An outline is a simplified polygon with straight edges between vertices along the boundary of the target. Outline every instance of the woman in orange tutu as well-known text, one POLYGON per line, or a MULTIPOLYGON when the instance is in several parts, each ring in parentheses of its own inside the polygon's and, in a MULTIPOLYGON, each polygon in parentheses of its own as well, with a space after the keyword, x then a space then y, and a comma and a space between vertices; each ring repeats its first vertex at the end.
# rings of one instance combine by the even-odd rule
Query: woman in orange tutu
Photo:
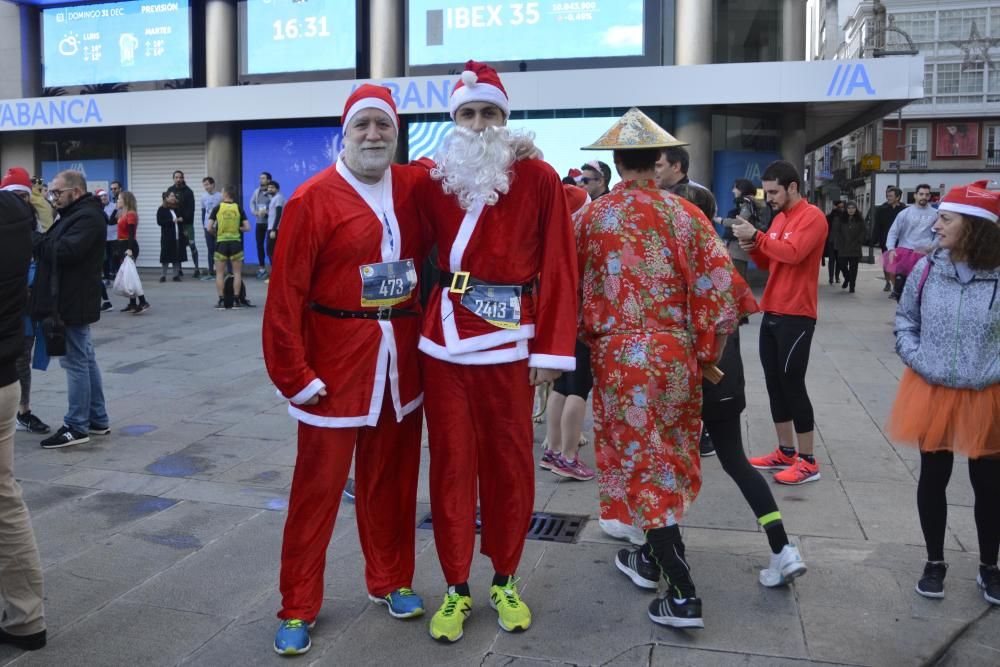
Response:
POLYGON ((887 427, 892 440, 920 447, 921 465, 917 496, 918 511, 929 557, 915 591, 928 598, 943 598, 946 567, 943 548, 947 513, 946 490, 956 453, 969 457, 969 473, 975 496, 974 516, 978 534, 981 563, 977 580, 987 602, 1000 606, 1000 572, 997 567, 1000 544, 1000 292, 1000 193, 987 190, 986 180, 952 189, 939 205, 939 217, 933 228, 937 235, 938 249, 917 263, 900 299, 895 326, 897 352, 906 366, 887 427))

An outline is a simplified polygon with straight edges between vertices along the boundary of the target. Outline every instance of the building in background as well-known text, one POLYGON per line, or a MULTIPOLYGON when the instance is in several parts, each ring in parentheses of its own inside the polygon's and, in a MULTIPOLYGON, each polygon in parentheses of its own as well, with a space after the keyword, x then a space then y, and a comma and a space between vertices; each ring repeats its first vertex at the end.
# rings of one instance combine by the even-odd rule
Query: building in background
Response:
POLYGON ((926 95, 902 108, 900 112, 878 118, 825 145, 809 157, 815 165, 817 197, 828 206, 836 199, 856 199, 864 212, 883 202, 886 186, 897 184, 904 190, 904 201, 911 201, 916 184, 929 183, 935 196, 943 195, 952 186, 981 178, 1000 180, 1000 4, 986 0, 880 0, 809 0, 810 58, 860 60, 888 58, 895 54, 918 53, 924 57, 923 86, 926 95))
MULTIPOLYGON (((0 168, 20 163, 47 177, 68 166, 83 169, 93 183, 121 180, 139 198, 139 244, 158 245, 154 213, 174 169, 182 169, 197 194, 204 174, 219 182, 240 184, 245 201, 262 170, 271 171, 288 196, 300 182, 332 162, 340 149, 339 113, 346 98, 361 79, 386 84, 394 90, 402 119, 399 160, 430 150, 448 127, 447 98, 467 58, 489 61, 501 70, 515 110, 510 125, 528 128, 560 174, 585 161, 577 150, 630 106, 636 105, 690 145, 692 179, 711 185, 726 209, 735 177, 757 181, 765 164, 779 156, 803 166, 806 154, 924 95, 921 57, 849 61, 807 58, 805 0, 596 0, 573 2, 472 3, 461 0, 131 0, 84 2, 40 0, 0 0, 0 49, 9 65, 0 72, 0 168)), ((246 247, 248 263, 257 259, 252 241, 246 247)), ((140 263, 155 259, 155 253, 140 253, 140 263)))

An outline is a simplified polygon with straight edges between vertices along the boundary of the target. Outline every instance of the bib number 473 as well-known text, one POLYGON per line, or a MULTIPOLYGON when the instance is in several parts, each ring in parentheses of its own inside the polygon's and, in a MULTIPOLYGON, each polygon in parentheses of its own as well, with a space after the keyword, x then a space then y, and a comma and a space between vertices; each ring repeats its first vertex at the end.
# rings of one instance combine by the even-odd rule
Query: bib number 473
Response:
POLYGON ((392 297, 401 296, 406 293, 406 286, 404 281, 401 277, 394 279, 383 279, 378 290, 379 295, 386 297, 392 297))

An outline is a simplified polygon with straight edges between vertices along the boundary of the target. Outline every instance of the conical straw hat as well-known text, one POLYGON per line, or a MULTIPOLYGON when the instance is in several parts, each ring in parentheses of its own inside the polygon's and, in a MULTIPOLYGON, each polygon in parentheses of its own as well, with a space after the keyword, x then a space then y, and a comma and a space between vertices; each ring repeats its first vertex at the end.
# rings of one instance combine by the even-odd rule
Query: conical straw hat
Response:
POLYGON ((582 147, 582 150, 607 150, 661 148, 687 145, 687 142, 681 142, 659 126, 651 119, 637 108, 632 107, 606 132, 597 141, 590 145, 582 147))

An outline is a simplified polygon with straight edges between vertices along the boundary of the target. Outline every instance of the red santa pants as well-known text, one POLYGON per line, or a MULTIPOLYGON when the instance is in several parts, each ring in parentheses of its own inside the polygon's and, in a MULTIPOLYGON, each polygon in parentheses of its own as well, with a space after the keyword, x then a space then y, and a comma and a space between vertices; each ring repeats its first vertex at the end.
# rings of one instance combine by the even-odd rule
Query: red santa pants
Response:
POLYGON ((450 585, 466 582, 469 576, 475 540, 475 515, 478 483, 481 523, 481 552, 492 560, 495 571, 502 574, 514 574, 520 560, 533 509, 534 491, 533 429, 532 421, 533 389, 528 382, 527 360, 512 363, 480 366, 454 364, 422 355, 430 457, 430 498, 436 548, 446 581, 450 585))
POLYGON ((369 594, 383 596, 398 588, 411 586, 414 569, 416 499, 423 414, 417 409, 397 424, 391 402, 386 401, 377 426, 356 428, 321 428, 300 423, 298 429, 298 451, 282 545, 280 581, 282 605, 278 618, 314 621, 323 601, 326 555, 355 449, 355 506, 360 543, 365 560, 365 574, 369 594))

